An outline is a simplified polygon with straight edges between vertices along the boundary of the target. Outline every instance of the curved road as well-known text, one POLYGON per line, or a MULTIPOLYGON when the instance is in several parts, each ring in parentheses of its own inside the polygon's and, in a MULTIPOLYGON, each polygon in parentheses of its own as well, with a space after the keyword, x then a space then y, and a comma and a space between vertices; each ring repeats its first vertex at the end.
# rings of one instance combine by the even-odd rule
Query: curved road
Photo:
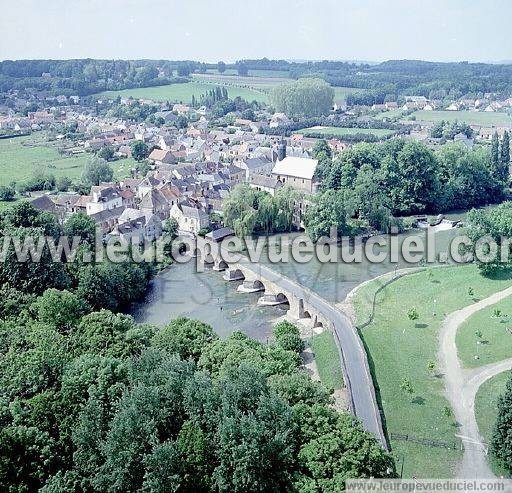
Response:
POLYGON ((314 306, 324 317, 332 322, 340 353, 340 357, 346 386, 350 397, 354 413, 362 422, 365 429, 374 434, 384 447, 387 448, 387 444, 383 430, 380 413, 376 400, 374 387, 368 364, 367 356, 357 331, 347 316, 333 305, 316 293, 292 280, 261 264, 254 264, 245 258, 238 262, 245 269, 251 270, 255 275, 268 280, 279 286, 286 291, 314 306))
POLYGON ((479 387, 488 379, 502 372, 512 368, 512 358, 496 363, 472 369, 463 369, 458 357, 456 343, 456 336, 459 326, 469 317, 476 312, 486 307, 494 304, 506 297, 512 295, 512 286, 478 302, 448 315, 443 322, 440 334, 440 359, 444 372, 446 394, 454 411, 456 420, 460 423, 459 434, 465 444, 463 459, 457 472, 457 478, 494 478, 493 474, 487 463, 486 456, 486 447, 481 438, 475 416, 474 407, 475 397, 479 387))

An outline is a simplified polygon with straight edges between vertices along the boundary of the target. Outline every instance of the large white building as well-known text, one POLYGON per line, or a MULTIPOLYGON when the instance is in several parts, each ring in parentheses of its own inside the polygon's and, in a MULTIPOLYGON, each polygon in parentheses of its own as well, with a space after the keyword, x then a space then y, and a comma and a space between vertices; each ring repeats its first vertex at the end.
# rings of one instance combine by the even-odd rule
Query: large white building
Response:
POLYGON ((279 180, 284 185, 288 185, 297 190, 310 194, 314 193, 317 188, 317 184, 314 178, 315 172, 318 164, 318 160, 309 158, 297 157, 285 157, 282 161, 278 161, 275 165, 272 171, 272 176, 279 180))

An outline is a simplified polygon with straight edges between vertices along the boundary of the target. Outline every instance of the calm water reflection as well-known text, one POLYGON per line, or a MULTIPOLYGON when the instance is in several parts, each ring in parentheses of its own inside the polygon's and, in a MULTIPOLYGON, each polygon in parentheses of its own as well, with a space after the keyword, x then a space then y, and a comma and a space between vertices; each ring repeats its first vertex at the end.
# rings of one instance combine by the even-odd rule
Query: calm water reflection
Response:
MULTIPOLYGON (((249 336, 258 340, 264 341, 269 337, 273 323, 285 314, 284 307, 259 307, 255 304, 262 293, 242 294, 235 291, 240 282, 227 282, 222 279, 222 273, 209 270, 198 274, 195 269, 195 261, 185 264, 176 264, 161 274, 154 280, 144 301, 135 305, 131 312, 137 321, 163 325, 181 315, 202 320, 212 325, 221 337, 226 337, 236 330, 240 330, 249 336)), ((304 265, 293 262, 285 264, 272 264, 272 267, 305 286, 317 292, 330 301, 342 301, 350 290, 362 282, 395 269, 397 264, 388 261, 378 264, 372 264, 366 260, 358 264, 327 263, 323 264, 316 259, 304 265)), ((435 233, 436 253, 447 251, 450 241, 460 230, 447 230, 435 233)), ((425 236, 424 232, 415 231, 398 235, 399 245, 409 236, 425 236)), ((399 259, 398 268, 402 268, 416 265, 406 263, 403 259, 399 259)), ((264 254, 263 263, 269 263, 268 256, 264 254)), ((288 235, 291 242, 296 235, 288 235)), ((280 238, 276 236, 270 241, 276 241, 280 238)))

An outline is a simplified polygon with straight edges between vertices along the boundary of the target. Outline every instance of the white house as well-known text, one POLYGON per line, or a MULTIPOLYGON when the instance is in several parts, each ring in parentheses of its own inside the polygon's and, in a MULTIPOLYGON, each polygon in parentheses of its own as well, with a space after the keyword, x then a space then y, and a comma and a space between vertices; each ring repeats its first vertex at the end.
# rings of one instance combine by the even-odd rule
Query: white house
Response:
POLYGON ((172 206, 170 213, 170 217, 175 219, 178 224, 178 229, 180 232, 196 234, 201 230, 209 226, 209 218, 207 213, 199 209, 181 204, 176 204, 172 206))
POLYGON ((311 194, 315 192, 317 187, 314 178, 315 172, 318 164, 318 160, 309 158, 299 157, 291 157, 289 156, 276 163, 272 171, 272 176, 284 184, 292 187, 297 190, 311 194))
POLYGON ((86 203, 86 214, 89 215, 97 213, 106 210, 114 209, 122 206, 122 197, 120 192, 116 188, 109 186, 93 186, 91 189, 91 200, 86 203))

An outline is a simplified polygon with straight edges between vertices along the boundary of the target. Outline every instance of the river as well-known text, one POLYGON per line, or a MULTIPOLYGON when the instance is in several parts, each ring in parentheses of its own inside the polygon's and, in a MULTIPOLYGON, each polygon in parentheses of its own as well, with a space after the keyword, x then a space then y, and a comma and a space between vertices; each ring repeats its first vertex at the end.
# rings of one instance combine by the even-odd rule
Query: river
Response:
MULTIPOLYGON (((221 337, 226 337, 236 330, 240 330, 250 337, 265 342, 270 336, 273 324, 285 314, 286 308, 282 306, 270 307, 260 307, 255 304, 262 293, 244 294, 238 293, 236 289, 240 282, 225 282, 221 273, 208 269, 204 272, 197 273, 195 261, 191 261, 185 264, 175 264, 157 276, 152 282, 144 300, 133 305, 131 313, 138 323, 150 323, 162 326, 178 316, 185 316, 201 320, 211 325, 221 337)), ((316 258, 305 264, 292 261, 287 263, 271 264, 266 253, 261 261, 320 294, 326 299, 333 302, 342 301, 351 290, 360 283, 398 268, 410 267, 418 264, 408 264, 400 257, 398 264, 390 262, 389 257, 384 263, 371 263, 365 259, 360 263, 320 263, 316 258)), ((450 241, 460 230, 456 228, 435 233, 436 253, 447 251, 450 241)), ((414 230, 396 236, 399 245, 410 236, 425 238, 425 232, 414 230)), ((272 236, 270 241, 279 242, 282 236, 286 236, 289 245, 298 234, 272 236)), ((349 248, 348 246, 337 246, 338 251, 349 248)))

